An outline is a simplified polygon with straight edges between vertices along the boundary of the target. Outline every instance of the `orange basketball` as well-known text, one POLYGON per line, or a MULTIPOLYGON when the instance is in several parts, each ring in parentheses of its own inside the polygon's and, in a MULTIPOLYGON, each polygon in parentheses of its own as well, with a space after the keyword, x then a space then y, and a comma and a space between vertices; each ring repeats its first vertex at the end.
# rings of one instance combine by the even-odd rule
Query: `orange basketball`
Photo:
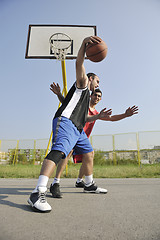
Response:
POLYGON ((89 43, 86 48, 86 55, 88 58, 90 60, 94 62, 99 62, 101 61, 106 57, 108 48, 107 47, 106 43, 101 39, 102 40, 98 43, 89 43))

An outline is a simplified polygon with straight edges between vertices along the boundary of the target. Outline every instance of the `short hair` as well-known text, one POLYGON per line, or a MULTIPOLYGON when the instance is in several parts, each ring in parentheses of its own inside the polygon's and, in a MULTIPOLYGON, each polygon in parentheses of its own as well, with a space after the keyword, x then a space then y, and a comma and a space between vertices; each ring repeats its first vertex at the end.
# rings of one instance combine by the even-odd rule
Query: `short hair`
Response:
POLYGON ((98 76, 94 73, 89 73, 87 74, 88 80, 91 76, 94 80, 95 76, 98 76))
POLYGON ((101 93, 101 97, 102 95, 102 91, 98 88, 96 89, 93 91, 92 91, 91 95, 92 95, 96 92, 97 92, 101 93))

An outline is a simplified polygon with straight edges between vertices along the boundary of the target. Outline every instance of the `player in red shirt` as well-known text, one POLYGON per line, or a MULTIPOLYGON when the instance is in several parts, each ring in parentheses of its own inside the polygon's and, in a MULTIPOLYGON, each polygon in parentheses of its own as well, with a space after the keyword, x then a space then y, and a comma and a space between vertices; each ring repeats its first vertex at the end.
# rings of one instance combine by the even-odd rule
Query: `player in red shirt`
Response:
MULTIPOLYGON (((94 108, 96 104, 101 100, 102 92, 98 89, 97 88, 94 94, 94 96, 92 92, 90 103, 89 112, 88 110, 88 115, 96 115, 100 113, 98 112, 96 112, 98 111, 94 108), (95 105, 95 101, 97 101, 97 102, 95 105), (95 98, 96 95, 96 100, 95 98)), ((87 136, 89 138, 93 128, 96 120, 91 122, 86 122, 86 123, 83 129, 87 136)), ((82 161, 82 155, 73 155, 73 159, 74 163, 81 163, 82 161)))
MULTIPOLYGON (((71 151, 69 155, 66 158, 64 162, 60 161, 57 168, 56 175, 52 184, 55 188, 53 193, 53 186, 52 189, 52 196, 56 198, 60 198, 63 196, 62 195, 59 188, 60 177, 67 163, 71 156, 73 156, 73 159, 74 163, 81 163, 83 155, 76 155, 75 156, 74 151, 71 151)), ((111 115, 111 109, 108 110, 108 116, 104 118, 99 119, 101 120, 108 121, 118 121, 120 120, 138 113, 138 107, 136 106, 132 106, 134 107, 129 108, 124 112, 126 113, 115 115, 111 115)), ((95 89, 95 90, 91 95, 90 100, 90 104, 89 108, 88 115, 97 115, 100 113, 94 108, 98 104, 102 97, 102 93, 100 89, 95 89)), ((53 82, 50 89, 57 95, 61 103, 64 99, 64 96, 61 94, 60 87, 57 83, 57 85, 53 82)), ((87 121, 83 129, 87 136, 89 138, 93 128, 96 120, 92 121, 87 121)), ((79 171, 79 175, 76 182, 75 186, 81 188, 85 187, 84 186, 83 175, 84 177, 83 169, 82 165, 79 171)))

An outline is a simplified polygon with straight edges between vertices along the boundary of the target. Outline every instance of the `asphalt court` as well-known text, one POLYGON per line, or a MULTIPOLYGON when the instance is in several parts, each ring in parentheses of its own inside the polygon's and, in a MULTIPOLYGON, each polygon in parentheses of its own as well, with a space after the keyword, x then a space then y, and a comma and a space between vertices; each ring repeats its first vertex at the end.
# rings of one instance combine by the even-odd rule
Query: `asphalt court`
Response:
MULTIPOLYGON (((107 194, 91 194, 83 193, 83 189, 78 189, 74 187, 76 179, 61 179, 61 191, 63 194, 63 199, 53 199, 48 191, 47 199, 52 208, 51 213, 41 213, 33 212, 27 202, 29 195, 37 183, 37 179, 0 179, 0 240, 41 240, 46 239, 50 240, 54 239, 59 240, 85 239, 104 240, 160 240, 160 178, 155 179, 95 179, 98 186, 109 189, 107 194)), ((49 186, 52 180, 50 180, 48 186, 49 186)))

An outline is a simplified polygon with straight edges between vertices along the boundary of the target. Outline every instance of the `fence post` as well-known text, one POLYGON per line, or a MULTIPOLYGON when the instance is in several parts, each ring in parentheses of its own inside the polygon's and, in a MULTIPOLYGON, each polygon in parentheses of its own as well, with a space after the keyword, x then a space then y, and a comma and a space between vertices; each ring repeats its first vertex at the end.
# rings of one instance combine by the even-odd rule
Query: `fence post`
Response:
POLYGON ((112 139, 113 149, 113 162, 115 166, 116 164, 116 158, 115 145, 115 135, 112 135, 112 139))
POLYGON ((139 133, 137 131, 136 135, 137 145, 137 149, 138 163, 140 167, 141 164, 140 151, 139 137, 139 133))
POLYGON ((36 152, 36 140, 34 140, 34 146, 33 159, 33 166, 35 164, 36 152))
POLYGON ((14 156, 13 163, 13 164, 17 164, 17 159, 18 155, 17 157, 17 152, 19 145, 19 140, 17 140, 17 143, 14 156))

